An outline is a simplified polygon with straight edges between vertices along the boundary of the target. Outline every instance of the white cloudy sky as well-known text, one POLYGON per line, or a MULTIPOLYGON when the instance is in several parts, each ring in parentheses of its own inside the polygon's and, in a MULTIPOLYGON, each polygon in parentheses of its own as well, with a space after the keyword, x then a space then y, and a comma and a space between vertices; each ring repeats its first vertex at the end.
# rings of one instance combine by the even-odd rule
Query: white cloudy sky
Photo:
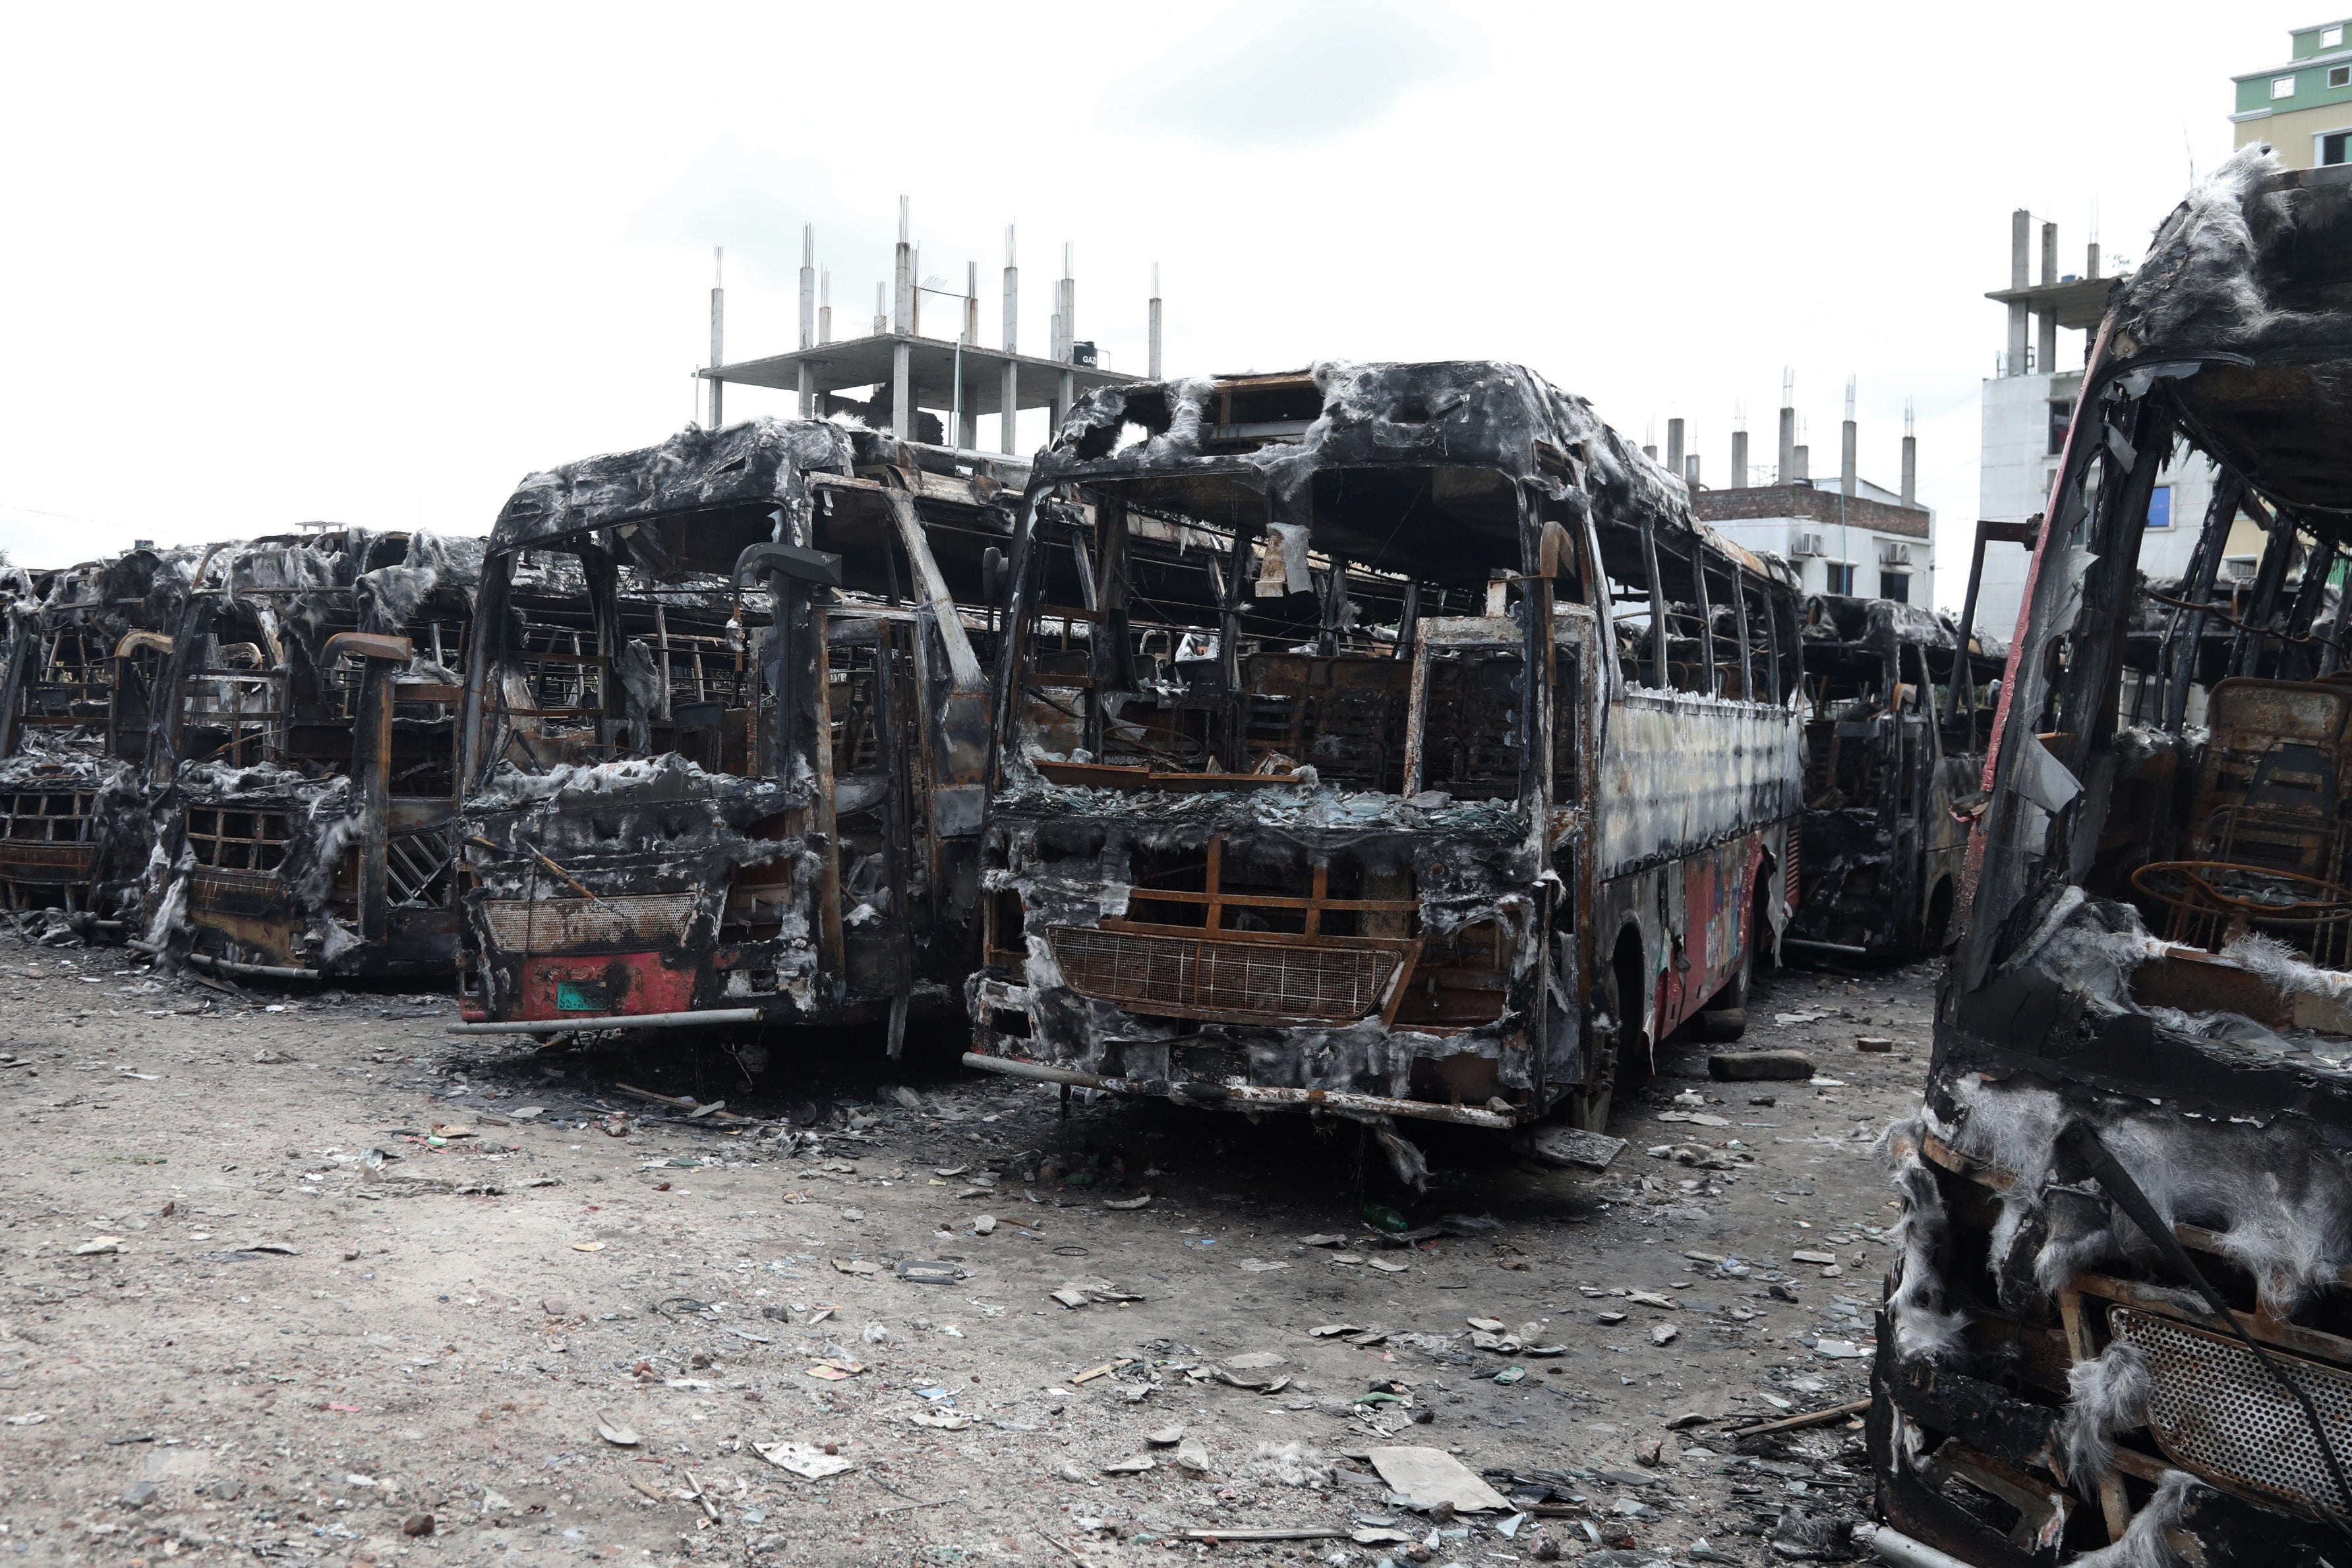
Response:
MULTIPOLYGON (((800 225, 814 221, 845 331, 856 329, 887 267, 898 193, 911 196, 925 270, 956 277, 975 258, 992 295, 1005 222, 1021 225, 1026 344, 1042 345, 1061 240, 1076 242, 1080 332, 1139 371, 1150 265, 1163 266, 1171 372, 1286 368, 1317 358, 1511 357, 1587 395, 1632 436, 1679 412, 1718 483, 1736 403, 1767 432, 1788 363, 1818 452, 1833 453, 1844 378, 1860 378, 1864 473, 1892 484, 1904 398, 1918 404, 1924 498, 1962 527, 1976 514, 1977 389, 2000 347, 2011 208, 2059 221, 2071 271, 2095 211, 2109 256, 2129 260, 2189 181, 2229 152, 2230 74, 2275 64, 2306 14, 2275 4, 1886 5, 1234 4, 1177 5, 7 6, 0 43, 14 68, 0 121, 0 546, 30 563, 66 563, 129 543, 270 532, 304 519, 482 532, 520 475, 577 455, 656 442, 694 415, 714 245, 727 247, 730 358, 791 347, 800 225)), ((736 392, 729 413, 785 412, 782 397, 736 392)))

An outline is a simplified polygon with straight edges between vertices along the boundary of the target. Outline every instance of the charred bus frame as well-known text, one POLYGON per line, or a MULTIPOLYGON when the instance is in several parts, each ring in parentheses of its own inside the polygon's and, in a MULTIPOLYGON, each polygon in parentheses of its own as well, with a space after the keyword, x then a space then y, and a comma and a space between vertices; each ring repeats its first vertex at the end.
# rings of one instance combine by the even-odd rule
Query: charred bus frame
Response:
POLYGON ((2348 601, 2327 591, 2352 543, 2352 418, 2340 390, 2352 371, 2352 169, 2285 172, 2258 147, 2230 160, 2159 228, 2140 271, 2116 287, 2089 360, 2027 585, 2027 611, 2001 692, 1971 911, 1941 988, 1925 1106, 1889 1138, 1906 1209, 1881 1320, 1868 1434, 1887 1554, 1901 1562, 1917 1542, 1981 1568, 2053 1564, 2095 1551, 2099 1562, 2239 1564, 2342 1561, 2352 1495, 2352 684, 2346 680, 2348 601), (2218 465, 2217 490, 2147 689, 2125 693, 2134 624, 2147 616, 2137 563, 2152 486, 2184 444, 2218 465), (2214 594, 2221 549, 2242 512, 2269 537, 2243 612, 2214 594), (2218 617, 2229 627, 2225 657, 2208 633, 2218 617), (2201 685, 2205 724, 2188 721, 2201 685))
POLYGON ((339 528, 224 549, 219 584, 194 591, 173 639, 152 740, 163 852, 146 885, 147 942, 205 969, 282 978, 451 974, 457 956, 452 830, 456 802, 456 673, 472 613, 481 541, 339 528))
POLYGON ((136 910, 155 831, 145 791, 151 728, 163 668, 192 580, 210 552, 204 549, 139 550, 58 571, 15 572, 16 592, 9 606, 10 644, 5 684, 0 684, 0 898, 8 909, 58 908, 87 936, 120 936, 136 910))
POLYGON ((1303 1109, 1367 1122, 1408 1178, 1422 1166, 1397 1117, 1510 1129, 1564 1106, 1587 1126, 1603 1124, 1617 1075, 1647 1071, 1651 1042, 1710 1006, 1734 1033, 1753 956, 1778 936, 1800 796, 1796 591, 1790 570, 1727 544, 1692 520, 1683 490, 1573 399, 1517 366, 1477 362, 1328 366, 1302 374, 1128 385, 1090 394, 1039 458, 1014 555, 993 742, 984 961, 972 984, 975 1068, 1240 1110, 1303 1109), (1137 569, 1135 540, 1147 532, 1192 546, 1137 569))
POLYGON ((980 599, 985 563, 1013 535, 1003 496, 1017 493, 1024 465, 902 444, 838 423, 761 419, 533 476, 508 503, 492 538, 466 695, 466 904, 469 964, 463 1031, 541 1034, 599 1027, 887 1021, 894 1052, 910 1015, 953 1011, 971 965, 987 727, 985 616, 962 607, 980 599), (521 574, 559 557, 583 587, 565 603, 530 601, 521 574), (573 671, 566 694, 550 695, 549 670, 573 671))
POLYGON ((1785 945, 1834 957, 1888 959, 1940 952, 1951 929, 1962 883, 1968 824, 1977 799, 2000 664, 1972 641, 1967 660, 1958 657, 1961 632, 1948 619, 1899 601, 1816 595, 1807 601, 1802 652, 1809 709, 1801 889, 1785 945))

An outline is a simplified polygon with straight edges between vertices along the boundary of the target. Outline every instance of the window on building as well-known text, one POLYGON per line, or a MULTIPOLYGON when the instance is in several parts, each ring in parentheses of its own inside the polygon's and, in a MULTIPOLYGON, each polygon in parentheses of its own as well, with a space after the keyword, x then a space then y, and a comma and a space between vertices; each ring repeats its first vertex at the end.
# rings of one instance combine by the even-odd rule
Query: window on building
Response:
POLYGON ((1854 591, 1855 567, 1851 563, 1825 562, 1825 592, 1834 595, 1852 595, 1854 591))
POLYGON ((2242 555, 2222 557, 2221 575, 2224 580, 2242 582, 2250 580, 2255 576, 2258 567, 2258 555, 2242 555))
POLYGON ((1880 578, 1880 598, 1896 602, 1909 603, 1910 573, 1882 570, 1880 578))
POLYGON ((2323 134, 2319 139, 2319 163, 2323 166, 2341 165, 2352 161, 2352 131, 2323 134))
POLYGON ((2294 95, 2296 78, 2292 75, 2274 78, 2270 83, 2270 96, 2273 100, 2286 99, 2294 95))
POLYGON ((2327 74, 2327 86, 2331 89, 2339 89, 2352 84, 2352 66, 2331 67, 2327 74))
POLYGON ((2344 27, 2340 25, 2323 29, 2320 37, 2321 47, 2330 49, 2341 47, 2344 37, 2344 27))
POLYGON ((2055 455, 2063 453, 2069 424, 2073 414, 2074 404, 2072 399, 2053 399, 2049 402, 2049 413, 2047 455, 2055 455))
POLYGON ((2151 492, 2146 525, 2150 529, 2169 528, 2172 525, 2172 506, 2173 486, 2156 486, 2151 492))

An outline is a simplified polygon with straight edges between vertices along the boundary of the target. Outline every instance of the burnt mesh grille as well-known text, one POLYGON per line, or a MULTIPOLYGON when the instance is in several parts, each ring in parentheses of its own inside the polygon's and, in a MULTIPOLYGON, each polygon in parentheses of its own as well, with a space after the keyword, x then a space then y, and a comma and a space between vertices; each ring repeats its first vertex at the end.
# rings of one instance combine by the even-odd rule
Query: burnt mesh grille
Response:
POLYGON ((1399 960, 1393 951, 1330 946, 1305 946, 1088 928, 1054 927, 1048 936, 1066 983, 1080 995, 1150 1012, 1241 1019, 1340 1021, 1360 1019, 1376 1010, 1399 960))
MULTIPOLYGON (((2165 1455, 2182 1469, 2265 1493, 2301 1510, 2347 1512, 2301 1408, 2242 1343, 2229 1337, 2128 1308, 2116 1308, 2110 1317, 2112 1333, 2141 1352, 2154 1380, 2148 1427, 2165 1455)), ((2306 1394, 2321 1415, 2339 1458, 2352 1458, 2352 1374, 2271 1347, 2267 1353, 2306 1394)))

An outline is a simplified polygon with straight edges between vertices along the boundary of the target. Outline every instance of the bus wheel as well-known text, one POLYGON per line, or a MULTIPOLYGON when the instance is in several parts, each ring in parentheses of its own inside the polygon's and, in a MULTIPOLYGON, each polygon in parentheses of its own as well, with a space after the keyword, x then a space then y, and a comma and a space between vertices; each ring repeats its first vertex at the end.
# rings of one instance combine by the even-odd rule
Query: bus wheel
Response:
POLYGON ((1694 1032, 1702 1041, 1728 1042, 1742 1039, 1748 1024, 1748 1001, 1756 962, 1756 947, 1750 943, 1735 977, 1725 984, 1691 1019, 1694 1032))

